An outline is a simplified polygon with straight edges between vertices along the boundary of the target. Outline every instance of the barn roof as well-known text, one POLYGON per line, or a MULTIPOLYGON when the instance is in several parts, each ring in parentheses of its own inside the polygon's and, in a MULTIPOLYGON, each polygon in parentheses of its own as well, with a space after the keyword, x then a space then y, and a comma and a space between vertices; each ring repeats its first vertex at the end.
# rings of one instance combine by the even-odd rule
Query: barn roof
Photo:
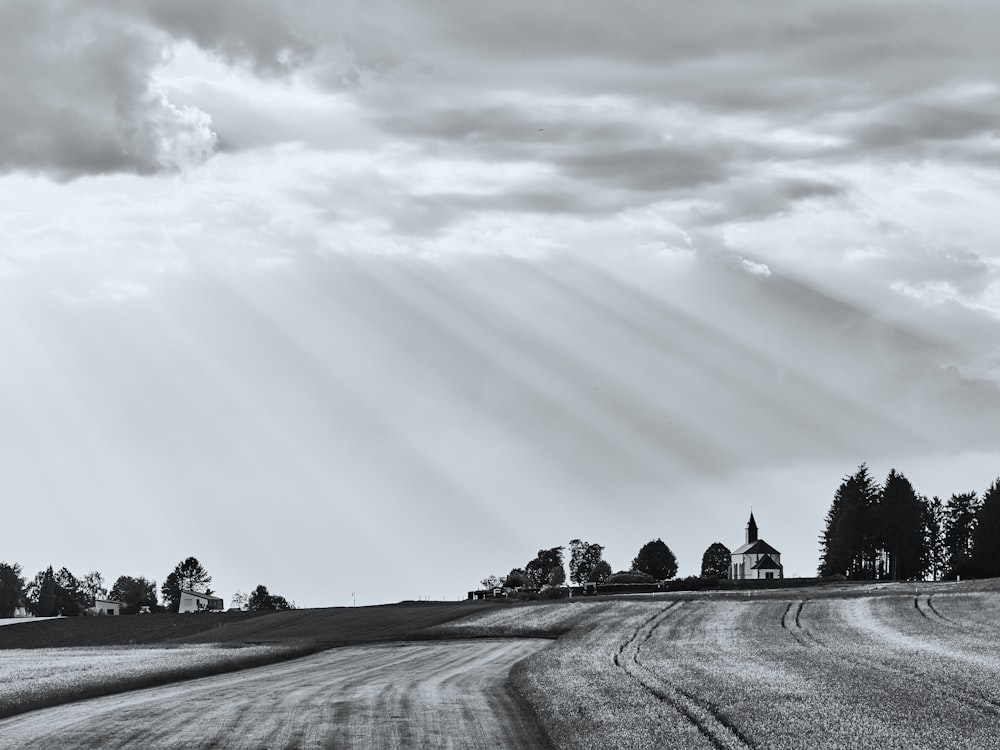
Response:
POLYGON ((775 569, 780 569, 783 567, 767 554, 766 554, 756 562, 751 568, 752 569, 762 570, 775 569))
POLYGON ((222 601, 222 598, 217 596, 213 594, 208 594, 203 592, 199 592, 187 589, 182 589, 181 592, 183 594, 188 594, 197 597, 205 599, 216 600, 222 601))
POLYGON ((745 544, 732 551, 731 555, 756 554, 780 554, 780 552, 762 540, 759 539, 745 544))

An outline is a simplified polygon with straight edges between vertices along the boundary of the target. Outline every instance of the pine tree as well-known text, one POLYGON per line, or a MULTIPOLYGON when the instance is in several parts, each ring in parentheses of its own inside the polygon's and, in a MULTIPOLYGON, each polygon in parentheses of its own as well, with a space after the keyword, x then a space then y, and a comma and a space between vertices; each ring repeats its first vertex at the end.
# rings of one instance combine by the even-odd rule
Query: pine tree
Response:
POLYGON ((172 612, 178 612, 180 603, 181 592, 185 590, 211 595, 213 592, 208 586, 213 580, 206 570, 196 558, 192 556, 180 562, 167 577, 161 588, 161 593, 166 607, 172 612))
POLYGON ((887 577, 893 580, 912 580, 922 577, 924 565, 924 520, 921 502, 908 479, 893 468, 889 473, 882 488, 874 517, 877 521, 877 544, 886 562, 886 568, 881 577, 887 577))
POLYGON ((948 561, 946 578, 953 579, 972 574, 970 558, 973 544, 973 534, 976 526, 979 501, 976 492, 952 494, 945 508, 945 529, 944 538, 948 561))
POLYGON ((871 511, 877 505, 879 491, 868 471, 867 465, 863 463, 853 475, 845 477, 837 491, 825 521, 825 528, 821 538, 821 562, 818 573, 822 576, 842 574, 855 579, 874 578, 876 573, 875 562, 875 529, 871 511))
POLYGON ((923 509, 924 548, 923 565, 923 571, 930 580, 937 581, 941 580, 946 573, 947 557, 944 541, 945 517, 945 510, 943 502, 937 495, 929 500, 925 497, 921 498, 923 509))
POLYGON ((56 609, 56 584, 52 567, 53 566, 49 566, 44 573, 40 583, 38 595, 37 615, 40 617, 48 617, 57 614, 56 609))
POLYGON ((997 478, 986 491, 976 515, 976 522, 972 537, 972 548, 970 557, 969 574, 980 577, 1000 577, 1000 478, 997 478))

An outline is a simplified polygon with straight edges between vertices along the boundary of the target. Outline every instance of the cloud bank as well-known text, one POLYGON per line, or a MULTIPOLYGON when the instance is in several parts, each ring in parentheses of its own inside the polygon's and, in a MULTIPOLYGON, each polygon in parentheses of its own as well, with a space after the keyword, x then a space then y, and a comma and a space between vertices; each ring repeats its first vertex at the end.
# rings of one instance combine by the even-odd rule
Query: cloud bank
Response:
MULTIPOLYGON (((15 468, 0 476, 4 496, 24 498, 25 526, 36 503, 57 500, 75 531, 122 517, 125 531, 140 536, 152 510, 177 504, 210 518, 203 549, 230 523, 232 578, 263 568, 249 553, 283 537, 301 539, 311 565, 347 568, 375 544, 449 574, 449 590, 466 589, 450 554, 483 559, 484 574, 525 562, 539 547, 590 535, 629 561, 641 542, 636 516, 669 525, 688 573, 717 529, 733 522, 738 540, 749 502, 788 526, 767 537, 809 574, 819 525, 839 478, 862 461, 908 471, 921 492, 979 490, 995 477, 976 474, 1000 452, 1000 253, 996 241, 1000 101, 997 11, 983 1, 946 8, 898 2, 771 2, 766 14, 744 3, 580 2, 474 4, 375 2, 12 0, 0 7, 0 203, 0 348, 15 365, 0 373, 7 430, 0 439, 15 468), (469 524, 496 530, 488 546, 463 531, 469 524)), ((184 522, 172 519, 154 552, 172 563, 184 522)), ((273 587, 301 602, 331 603, 314 579, 299 592, 273 587)), ((415 570, 387 596, 415 596, 427 573, 415 570)), ((395 564, 358 584, 388 592, 395 564)), ((293 560, 280 578, 296 579, 293 560)))

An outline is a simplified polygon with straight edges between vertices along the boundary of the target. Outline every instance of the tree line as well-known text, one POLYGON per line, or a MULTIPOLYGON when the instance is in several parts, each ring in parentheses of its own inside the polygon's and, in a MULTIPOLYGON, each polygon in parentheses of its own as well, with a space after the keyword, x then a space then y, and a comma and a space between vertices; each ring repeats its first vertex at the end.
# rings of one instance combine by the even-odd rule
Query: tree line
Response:
POLYGON ((820 539, 819 575, 824 576, 840 575, 853 579, 880 580, 949 580, 1000 576, 1000 477, 991 484, 980 497, 975 491, 953 494, 947 501, 918 494, 907 478, 893 468, 881 485, 876 483, 865 464, 861 464, 855 473, 844 478, 836 493, 825 519, 825 527, 820 539))
MULTIPOLYGON (((569 542, 569 582, 579 586, 589 583, 642 583, 672 579, 677 575, 678 565, 675 555, 661 538, 646 543, 639 549, 628 570, 615 572, 603 556, 605 546, 575 538, 569 542)), ((479 581, 484 589, 506 588, 539 590, 564 586, 567 579, 565 567, 565 545, 541 550, 522 567, 515 567, 505 576, 491 575, 479 581)), ((730 551, 723 543, 715 542, 705 551, 702 561, 702 577, 727 578, 730 570, 730 551)))
MULTIPOLYGON (((209 587, 213 578, 195 557, 188 557, 177 564, 157 590, 157 583, 142 576, 120 575, 108 590, 103 575, 94 570, 79 578, 65 567, 56 570, 50 565, 29 581, 24 578, 21 566, 16 563, 0 562, 0 618, 11 618, 20 609, 38 617, 83 615, 89 613, 98 599, 119 602, 121 614, 137 614, 141 612, 179 612, 181 591, 186 590, 212 596, 215 592, 209 587)), ((265 586, 260 585, 249 595, 236 591, 233 607, 251 610, 273 610, 292 609, 295 605, 282 596, 270 594, 265 586)))

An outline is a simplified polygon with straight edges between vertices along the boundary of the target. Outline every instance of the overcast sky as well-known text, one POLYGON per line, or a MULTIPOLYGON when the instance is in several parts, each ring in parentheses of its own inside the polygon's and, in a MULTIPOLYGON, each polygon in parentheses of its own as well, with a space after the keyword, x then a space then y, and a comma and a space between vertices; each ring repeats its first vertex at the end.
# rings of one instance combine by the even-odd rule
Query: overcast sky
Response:
POLYGON ((464 596, 484 576, 524 565, 539 550, 580 538, 604 544, 612 567, 625 570, 642 544, 659 536, 678 554, 681 575, 695 574, 710 543, 739 546, 752 507, 763 538, 782 551, 786 575, 815 573, 822 521, 841 478, 866 461, 879 480, 894 466, 928 496, 983 489, 1000 474, 1000 137, 1000 13, 992 3, 555 1, 494 3, 279 0, 0 0, 0 497, 4 506, 0 560, 21 563, 28 578, 47 565, 162 580, 185 556, 199 557, 225 600, 260 583, 306 607, 464 596))

